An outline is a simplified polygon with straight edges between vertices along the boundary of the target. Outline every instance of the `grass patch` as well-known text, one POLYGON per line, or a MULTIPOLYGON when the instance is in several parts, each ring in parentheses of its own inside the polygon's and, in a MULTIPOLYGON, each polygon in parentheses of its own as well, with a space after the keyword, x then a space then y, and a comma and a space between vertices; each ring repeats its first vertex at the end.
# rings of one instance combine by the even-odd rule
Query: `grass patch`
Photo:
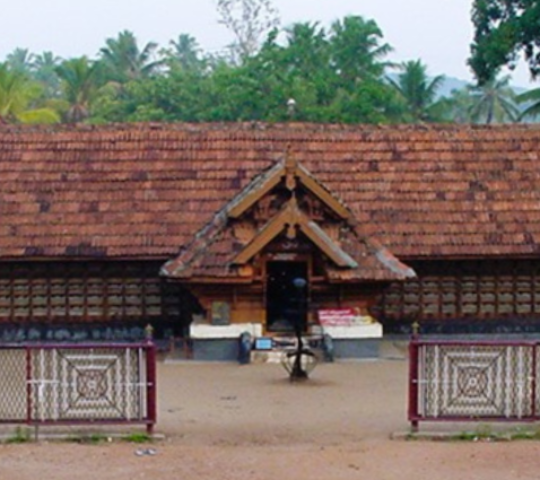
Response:
POLYGON ((540 429, 535 429, 537 430, 518 430, 514 432, 510 432, 508 436, 509 440, 540 440, 540 429))
POLYGON ((492 431, 491 427, 488 425, 481 424, 473 431, 465 431, 451 437, 450 440, 457 441, 492 441, 499 440, 498 435, 492 431))
POLYGON ((10 444, 18 444, 27 443, 31 441, 29 429, 20 427, 16 427, 14 434, 8 438, 7 439, 5 443, 10 444))
POLYGON ((468 431, 464 431, 454 434, 444 434, 431 436, 430 434, 409 433, 404 439, 411 440, 430 439, 435 441, 466 442, 493 442, 516 441, 525 440, 536 441, 540 441, 540 427, 533 429, 519 428, 512 430, 507 430, 493 431, 491 425, 480 425, 474 430, 468 431))
POLYGON ((449 439, 451 441, 469 441, 473 442, 480 441, 496 441, 504 439, 495 434, 489 434, 481 433, 474 431, 470 432, 461 432, 458 434, 450 436, 449 439))
POLYGON ((90 433, 92 434, 87 434, 74 437, 70 440, 82 444, 89 444, 96 445, 111 442, 111 437, 101 433, 90 433))
POLYGON ((122 438, 123 441, 131 443, 137 443, 139 444, 152 442, 153 440, 151 436, 146 433, 140 432, 136 433, 132 433, 127 435, 123 437, 122 438))

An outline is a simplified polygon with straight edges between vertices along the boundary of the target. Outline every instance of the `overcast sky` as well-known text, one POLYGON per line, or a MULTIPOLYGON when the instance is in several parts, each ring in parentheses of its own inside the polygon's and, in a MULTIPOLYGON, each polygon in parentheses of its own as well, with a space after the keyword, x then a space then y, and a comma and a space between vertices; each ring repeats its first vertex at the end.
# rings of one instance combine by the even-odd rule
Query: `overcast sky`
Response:
MULTIPOLYGON (((107 38, 116 36, 118 32, 127 29, 134 32, 142 45, 152 39, 164 47, 181 33, 188 33, 195 36, 205 51, 219 51, 233 39, 225 28, 218 24, 214 0, 14 0, 6 1, 2 13, 3 19, 0 40, 0 60, 17 47, 26 48, 35 53, 49 50, 62 57, 86 56, 95 57, 107 38)), ((382 30, 386 41, 395 48, 389 59, 397 62, 420 58, 427 64, 431 75, 444 74, 472 82, 472 77, 466 63, 472 38, 470 15, 472 0, 273 0, 273 4, 279 10, 283 26, 298 21, 317 21, 326 26, 334 20, 352 14, 374 19, 382 30)), ((514 75, 513 84, 527 86, 529 77, 523 66, 514 75)))

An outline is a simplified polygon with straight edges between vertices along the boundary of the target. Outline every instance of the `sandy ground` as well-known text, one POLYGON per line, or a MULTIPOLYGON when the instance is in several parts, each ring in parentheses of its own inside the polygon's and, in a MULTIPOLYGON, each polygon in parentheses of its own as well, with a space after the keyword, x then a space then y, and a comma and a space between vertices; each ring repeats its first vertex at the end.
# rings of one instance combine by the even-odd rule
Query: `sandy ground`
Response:
MULTIPOLYGON (((481 480, 540 479, 540 443, 529 441, 499 442, 447 442, 391 440, 391 434, 409 429, 406 419, 406 386, 407 364, 405 360, 383 360, 374 362, 339 363, 319 365, 307 383, 291 385, 280 365, 256 365, 159 363, 159 423, 156 429, 167 438, 149 445, 137 445, 118 441, 95 445, 41 441, 37 444, 0 445, 0 480, 36 480, 213 479, 318 479, 423 480, 470 479, 481 480), (155 448, 155 455, 137 455, 137 449, 155 448)), ((466 428, 462 426, 424 426, 428 430, 466 428)))

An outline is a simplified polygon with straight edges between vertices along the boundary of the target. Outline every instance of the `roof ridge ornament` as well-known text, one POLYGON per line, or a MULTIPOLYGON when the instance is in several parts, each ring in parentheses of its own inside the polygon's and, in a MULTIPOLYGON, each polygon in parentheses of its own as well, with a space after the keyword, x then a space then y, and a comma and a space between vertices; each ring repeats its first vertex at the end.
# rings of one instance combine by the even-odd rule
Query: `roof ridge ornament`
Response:
POLYGON ((298 207, 298 204, 294 190, 291 197, 287 203, 285 210, 287 213, 287 219, 286 223, 287 227, 286 233, 286 237, 291 240, 296 238, 297 234, 297 230, 296 227, 300 224, 301 214, 298 207))
POLYGON ((284 164, 285 170, 285 184, 288 190, 293 191, 297 188, 297 177, 298 163, 292 152, 292 147, 291 149, 290 143, 287 147, 284 164))

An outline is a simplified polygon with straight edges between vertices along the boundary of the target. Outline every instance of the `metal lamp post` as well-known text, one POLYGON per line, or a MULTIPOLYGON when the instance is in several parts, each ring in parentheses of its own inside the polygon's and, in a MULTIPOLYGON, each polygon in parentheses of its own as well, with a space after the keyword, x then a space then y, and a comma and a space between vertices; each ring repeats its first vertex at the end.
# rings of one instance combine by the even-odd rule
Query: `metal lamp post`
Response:
POLYGON ((306 379, 308 378, 308 373, 302 368, 302 356, 304 352, 302 338, 302 320, 305 310, 304 300, 301 294, 307 285, 306 279, 300 277, 293 279, 293 284, 298 291, 299 294, 298 299, 298 314, 293 322, 297 342, 297 346, 293 366, 290 372, 290 380, 292 381, 306 379))

